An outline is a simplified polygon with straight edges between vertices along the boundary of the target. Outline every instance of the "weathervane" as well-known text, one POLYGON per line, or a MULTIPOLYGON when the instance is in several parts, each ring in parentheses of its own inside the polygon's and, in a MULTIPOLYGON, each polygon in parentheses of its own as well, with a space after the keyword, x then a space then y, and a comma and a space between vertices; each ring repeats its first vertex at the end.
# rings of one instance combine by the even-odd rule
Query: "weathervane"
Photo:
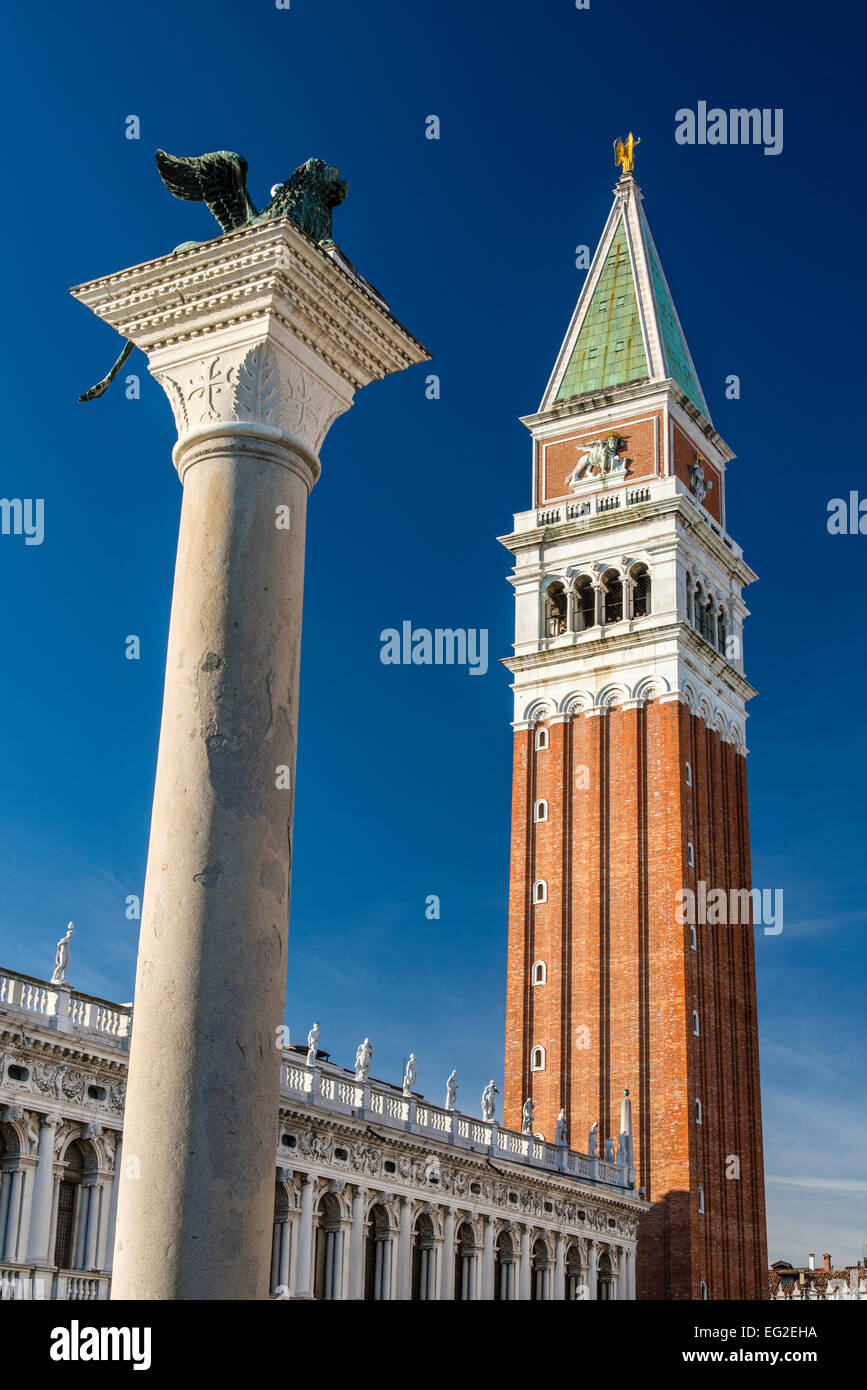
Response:
POLYGON ((622 166, 622 174, 633 173, 634 165, 634 147, 641 142, 641 137, 634 138, 631 130, 625 142, 618 137, 614 142, 615 163, 622 166))
MULTIPOLYGON (((332 245, 332 209, 346 197, 347 184, 338 177, 338 170, 319 158, 312 158, 296 168, 286 181, 274 186, 270 200, 262 212, 258 214, 246 187, 247 160, 237 153, 222 150, 195 157, 175 157, 158 148, 155 157, 160 177, 170 192, 181 200, 204 202, 219 224, 223 234, 286 216, 319 246, 332 245)), ((135 346, 128 339, 121 353, 105 378, 78 398, 80 403, 100 397, 120 371, 135 346)), ((184 250, 198 243, 186 242, 174 250, 184 250)))

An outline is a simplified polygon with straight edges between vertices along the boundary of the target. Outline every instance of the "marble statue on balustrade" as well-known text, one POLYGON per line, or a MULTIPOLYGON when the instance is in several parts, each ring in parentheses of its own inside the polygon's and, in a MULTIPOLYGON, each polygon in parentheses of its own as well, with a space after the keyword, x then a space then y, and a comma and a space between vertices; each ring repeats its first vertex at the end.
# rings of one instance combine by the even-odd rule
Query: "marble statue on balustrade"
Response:
POLYGON ((69 943, 74 932, 73 922, 69 922, 67 928, 66 935, 57 943, 54 969, 50 981, 51 985, 60 985, 66 983, 66 974, 69 962, 70 949, 69 943))
POLYGON ((589 1132, 588 1149, 588 1155, 594 1158, 597 1154, 598 1130, 598 1121, 594 1121, 589 1132))
POLYGON ((629 1154, 628 1135, 621 1133, 618 1138, 616 1153, 616 1162, 618 1167, 625 1167, 629 1166, 629 1154))
POLYGON ((457 1071, 455 1068, 447 1079, 446 1088, 446 1099, 445 1106, 446 1110, 451 1111, 455 1109, 459 1084, 457 1080, 457 1071))
POLYGON ((317 1020, 309 1032, 307 1040, 308 1045, 308 1049, 306 1061, 307 1065, 311 1067, 315 1065, 318 1048, 318 1043, 320 1035, 320 1024, 317 1020))
POLYGON ((566 1117, 565 1108, 561 1108, 556 1120, 555 1131, 555 1145, 560 1146, 565 1146, 566 1142, 566 1117))
POLYGON ((532 1098, 527 1098, 524 1103, 522 1109, 522 1134, 527 1135, 531 1135, 533 1131, 534 1108, 532 1098))
POLYGON ((412 1052, 407 1063, 404 1077, 402 1090, 405 1097, 409 1097, 412 1093, 417 1078, 418 1072, 416 1062, 416 1055, 412 1052))
POLYGON ((364 1083, 368 1080, 370 1064, 373 1052, 373 1047, 369 1038, 365 1038, 357 1050, 355 1062, 355 1082, 364 1083))
POLYGON ((616 1160, 616 1150, 615 1141, 613 1137, 605 1139, 605 1160, 614 1164, 616 1160))
POLYGON ((494 1121, 496 1104, 495 1098, 499 1091, 492 1079, 484 1089, 482 1095, 482 1117, 485 1122, 490 1122, 494 1121))

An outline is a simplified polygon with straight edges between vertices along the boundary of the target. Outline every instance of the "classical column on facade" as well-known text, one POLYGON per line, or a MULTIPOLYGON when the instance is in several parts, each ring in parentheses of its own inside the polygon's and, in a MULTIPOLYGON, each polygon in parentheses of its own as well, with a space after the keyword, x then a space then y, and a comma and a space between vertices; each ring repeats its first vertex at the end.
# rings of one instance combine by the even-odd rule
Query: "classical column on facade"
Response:
POLYGON ((442 1245, 440 1291, 439 1297, 443 1301, 450 1301, 454 1299, 455 1293, 454 1283, 455 1273, 455 1210, 450 1206, 445 1208, 443 1224, 443 1238, 442 1245))
POLYGON ((364 1297, 365 1247, 365 1206, 367 1191, 365 1187, 358 1185, 352 1191, 351 1206, 352 1216, 349 1240, 349 1277, 347 1297, 351 1300, 361 1301, 364 1297))
POLYGON ((60 1116, 56 1113, 40 1115, 39 1124, 38 1157, 31 1215, 27 1257, 28 1262, 37 1265, 49 1264, 49 1243, 54 1185, 54 1143, 60 1116))
POLYGON ((598 1296, 597 1281, 597 1266, 598 1248, 595 1240, 589 1239, 587 1245, 587 1299, 596 1300, 598 1296))
POLYGON ((528 1226, 519 1226, 521 1244, 520 1251, 520 1259, 518 1285, 518 1299, 522 1301, 529 1301, 531 1297, 531 1263, 533 1236, 533 1230, 528 1226))
POLYGON ((16 1262, 19 1239, 21 1235, 21 1215, 24 1181, 24 1170, 21 1159, 17 1158, 13 1167, 4 1170, 3 1177, 4 1181, 0 1199, 0 1231, 3 1235, 2 1248, 2 1259, 7 1262, 16 1262))
POLYGON ((285 984, 307 496, 320 472, 318 453, 332 421, 349 409, 357 388, 426 358, 425 351, 366 290, 286 218, 231 233, 78 287, 73 294, 148 354, 150 370, 169 396, 179 436, 172 457, 184 490, 173 593, 162 719, 141 927, 125 1124, 126 1151, 142 1160, 139 1180, 121 1178, 112 1296, 121 1299, 266 1299, 273 1212, 273 1114, 278 1102, 285 984), (210 1159, 219 1134, 220 1164, 210 1159))
POLYGON ((566 1297, 565 1256, 565 1236, 558 1232, 555 1236, 555 1256, 553 1276, 553 1300, 558 1301, 564 1301, 566 1297))
POLYGON ((635 1267, 635 1252, 634 1248, 629 1248, 626 1253, 627 1291, 626 1297, 630 1300, 635 1300, 636 1294, 635 1267))
POLYGON ((482 1264, 480 1284, 480 1298, 486 1301, 494 1300, 495 1257, 494 1250, 497 1223, 495 1218, 486 1215, 484 1219, 484 1225, 481 1260, 482 1264))
POLYGON ((291 1226, 287 1211, 275 1216, 272 1243, 271 1280, 271 1292, 273 1298, 287 1299, 289 1290, 288 1277, 291 1242, 291 1226))
POLYGON ((111 1271, 113 1262, 114 1240, 116 1225, 117 1207, 120 1175, 122 1168, 122 1136, 118 1133, 116 1140, 111 1181, 111 1191, 107 1227, 107 1239, 105 1251, 105 1267, 107 1271, 111 1271))
POLYGON ((298 1227, 298 1242, 294 1298, 299 1299, 312 1299, 313 1208, 316 1184, 316 1180, 307 1174, 302 1174, 300 1179, 301 1185, 301 1203, 298 1227))
POLYGON ((411 1296, 412 1232, 412 1224, 414 1203, 411 1198, 404 1196, 399 1199, 400 1204, 395 1298, 399 1300, 409 1300, 411 1296))

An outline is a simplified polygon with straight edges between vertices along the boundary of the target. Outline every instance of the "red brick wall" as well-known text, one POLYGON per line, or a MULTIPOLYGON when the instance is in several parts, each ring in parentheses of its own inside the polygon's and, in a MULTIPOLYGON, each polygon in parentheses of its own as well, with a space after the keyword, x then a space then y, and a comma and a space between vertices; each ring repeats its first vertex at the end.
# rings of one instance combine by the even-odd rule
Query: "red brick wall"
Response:
POLYGON ((638 1260, 639 1297, 696 1299, 703 1278, 712 1298, 762 1298, 766 1265, 754 959, 751 927, 698 925, 698 951, 691 949, 689 926, 675 922, 676 893, 682 886, 749 887, 750 879, 745 760, 679 702, 653 702, 640 709, 615 708, 600 716, 579 715, 549 727, 549 749, 534 752, 532 730, 515 733, 504 1122, 519 1129, 522 1102, 533 1095, 536 1129, 552 1138, 558 1110, 565 1103, 571 1146, 586 1151, 591 1123, 599 1121, 599 1149, 619 1131, 620 1099, 628 1086, 632 1100, 638 1185, 654 1205, 641 1224, 638 1260), (546 1071, 530 1073, 530 1048, 539 1043, 546 1048, 546 1071), (549 884, 547 904, 530 904, 532 883, 541 877, 549 884), (538 987, 529 983, 532 962, 545 960, 548 980, 538 987), (548 800, 549 821, 533 823, 533 804, 539 797, 548 800), (733 1155, 740 1161, 740 1178, 725 1177, 733 1155), (698 1184, 704 1188, 705 1215, 698 1212, 698 1184), (699 1010, 700 1036, 693 1036, 693 1008, 699 1010), (702 1101, 702 1125, 695 1123, 695 1098, 702 1101), (687 842, 694 845, 695 866, 687 866, 687 842), (693 786, 686 786, 685 761, 692 764, 693 786))
POLYGON ((689 487, 689 470, 695 459, 697 454, 702 455, 705 480, 712 481, 712 488, 703 500, 704 507, 716 520, 722 523, 722 478, 720 473, 705 457, 700 444, 690 440, 677 425, 672 425, 672 472, 689 487))

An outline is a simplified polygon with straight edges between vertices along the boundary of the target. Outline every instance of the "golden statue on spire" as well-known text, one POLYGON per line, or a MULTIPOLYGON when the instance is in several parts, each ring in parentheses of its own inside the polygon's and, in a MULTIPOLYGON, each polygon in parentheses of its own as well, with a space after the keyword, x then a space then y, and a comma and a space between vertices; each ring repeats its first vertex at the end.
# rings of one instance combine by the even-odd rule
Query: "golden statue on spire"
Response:
POLYGON ((640 142, 640 137, 634 138, 631 130, 625 142, 618 137, 614 142, 615 163, 622 166, 622 174, 633 173, 634 165, 634 148, 640 142))

